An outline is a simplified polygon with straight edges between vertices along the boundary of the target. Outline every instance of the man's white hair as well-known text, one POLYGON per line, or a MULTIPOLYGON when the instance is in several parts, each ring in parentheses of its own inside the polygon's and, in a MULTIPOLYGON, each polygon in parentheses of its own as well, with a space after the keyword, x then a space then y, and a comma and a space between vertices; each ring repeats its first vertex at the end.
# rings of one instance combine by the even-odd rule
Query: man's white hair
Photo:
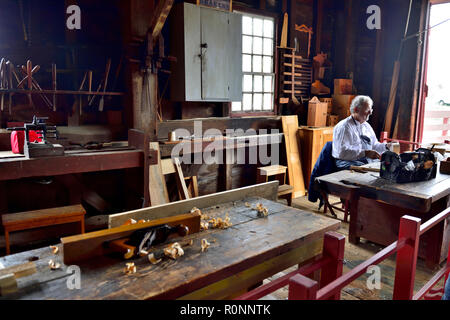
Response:
POLYGON ((364 105, 366 104, 370 107, 374 106, 373 105, 373 101, 369 96, 359 95, 360 96, 356 96, 352 101, 350 107, 350 112, 353 114, 355 112, 355 108, 360 108, 364 105))

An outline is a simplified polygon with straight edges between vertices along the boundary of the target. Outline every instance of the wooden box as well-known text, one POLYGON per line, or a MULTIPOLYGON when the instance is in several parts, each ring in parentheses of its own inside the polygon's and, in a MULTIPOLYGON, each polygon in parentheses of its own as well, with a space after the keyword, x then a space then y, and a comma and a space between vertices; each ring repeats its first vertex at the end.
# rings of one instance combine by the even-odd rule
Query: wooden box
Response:
POLYGON ((339 116, 339 120, 341 120, 349 116, 350 116, 350 106, 352 101, 355 97, 355 95, 336 95, 336 94, 332 96, 333 98, 333 102, 332 113, 339 116))
POLYGON ((328 106, 327 113, 332 113, 332 100, 334 99, 330 98, 320 98, 320 101, 326 103, 327 103, 328 106))
POLYGON ((308 107, 308 113, 307 124, 308 126, 317 127, 321 127, 326 126, 328 104, 320 101, 317 97, 313 97, 309 102, 308 107))
POLYGON ((450 158, 448 158, 447 161, 441 161, 440 164, 440 173, 447 174, 449 174, 450 176, 450 158))
POLYGON ((338 115, 328 114, 327 117, 327 126, 330 127, 334 127, 339 121, 339 117, 338 115))
POLYGON ((333 128, 331 127, 313 128, 305 126, 301 126, 298 131, 301 150, 301 158, 303 174, 306 189, 308 189, 309 185, 310 178, 315 164, 323 148, 327 142, 333 140, 333 128))
POLYGON ((334 79, 334 94, 337 95, 337 94, 342 95, 352 94, 352 88, 353 86, 352 79, 334 79))

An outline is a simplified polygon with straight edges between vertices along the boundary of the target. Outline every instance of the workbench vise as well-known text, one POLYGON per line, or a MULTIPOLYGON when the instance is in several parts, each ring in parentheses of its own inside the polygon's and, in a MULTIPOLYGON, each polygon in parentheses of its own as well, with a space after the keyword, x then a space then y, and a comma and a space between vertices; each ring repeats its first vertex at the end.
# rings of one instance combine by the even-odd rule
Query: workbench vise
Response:
POLYGON ((24 155, 29 158, 41 157, 54 156, 64 155, 64 147, 59 144, 52 144, 46 139, 51 138, 58 139, 58 133, 55 126, 48 126, 45 122, 49 117, 38 117, 34 116, 32 123, 25 123, 23 127, 19 127, 7 128, 7 130, 12 131, 25 131, 25 138, 23 150, 24 150, 24 155), (38 139, 34 138, 37 133, 38 139), (31 132, 35 132, 35 134, 31 134, 31 132))

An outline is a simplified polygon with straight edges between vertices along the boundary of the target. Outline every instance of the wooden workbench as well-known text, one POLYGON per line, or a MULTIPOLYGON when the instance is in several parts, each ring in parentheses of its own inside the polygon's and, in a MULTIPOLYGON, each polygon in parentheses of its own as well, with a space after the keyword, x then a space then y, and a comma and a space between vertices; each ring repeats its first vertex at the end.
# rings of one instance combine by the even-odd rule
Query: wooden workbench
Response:
POLYGON ((30 257, 36 257, 37 273, 21 279, 18 292, 5 296, 9 299, 222 299, 241 293, 246 289, 268 277, 294 265, 310 260, 321 252, 324 232, 338 230, 339 222, 335 220, 291 208, 269 200, 256 197, 248 197, 244 199, 218 204, 201 210, 210 217, 224 217, 228 212, 233 226, 225 230, 218 229, 208 230, 187 236, 194 240, 194 244, 185 249, 185 254, 176 260, 165 260, 156 265, 150 264, 145 257, 134 259, 137 270, 136 274, 124 275, 125 261, 113 256, 104 256, 78 264, 81 269, 81 290, 68 290, 66 283, 69 276, 66 272, 67 266, 62 263, 62 256, 54 256, 48 247, 0 258, 0 262, 6 267, 16 264, 27 262, 30 257), (247 201, 253 208, 259 202, 269 209, 269 216, 265 218, 257 218, 256 211, 246 206, 247 201), (51 271, 48 266, 49 259, 55 259, 63 265, 61 270, 51 271), (211 244, 207 251, 201 253, 200 242, 205 237, 211 244))
MULTIPOLYGON (((364 173, 347 170, 337 172, 317 178, 316 182, 323 191, 341 198, 350 200, 350 214, 349 241, 357 244, 361 237, 379 244, 387 245, 397 240, 400 218, 404 215, 409 215, 421 218, 423 223, 450 205, 450 175, 441 174, 438 167, 436 178, 428 181, 409 183, 395 183, 379 177, 379 173, 370 172, 364 173)), ((427 259, 427 264, 431 266, 445 259, 450 235, 449 221, 445 221, 423 235, 419 251, 419 255, 427 259)), ((380 163, 373 163, 364 167, 379 167, 380 163)))

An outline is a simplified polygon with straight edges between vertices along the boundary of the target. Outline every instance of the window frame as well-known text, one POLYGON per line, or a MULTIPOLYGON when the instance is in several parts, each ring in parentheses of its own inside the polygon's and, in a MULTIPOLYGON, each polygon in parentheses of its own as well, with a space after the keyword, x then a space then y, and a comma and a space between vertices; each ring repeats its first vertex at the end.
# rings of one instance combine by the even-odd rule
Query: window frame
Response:
MULTIPOLYGON (((278 50, 277 50, 279 22, 279 15, 275 13, 263 11, 259 9, 249 8, 240 6, 236 4, 237 5, 233 5, 233 12, 239 13, 244 15, 246 14, 256 16, 264 17, 273 19, 274 23, 274 38, 273 51, 274 49, 273 62, 274 85, 273 100, 273 111, 263 111, 265 110, 257 111, 232 111, 232 102, 228 102, 228 113, 230 117, 257 116, 273 116, 278 114, 278 50)), ((241 57, 243 54, 241 52, 241 57)))

